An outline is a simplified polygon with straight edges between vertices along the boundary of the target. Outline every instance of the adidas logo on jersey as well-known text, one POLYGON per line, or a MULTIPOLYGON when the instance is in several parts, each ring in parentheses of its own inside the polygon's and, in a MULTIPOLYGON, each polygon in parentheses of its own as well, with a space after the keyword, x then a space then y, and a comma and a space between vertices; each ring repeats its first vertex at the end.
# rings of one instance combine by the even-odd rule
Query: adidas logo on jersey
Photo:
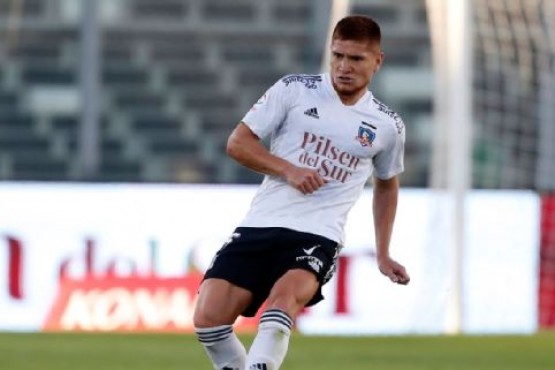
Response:
POLYGON ((316 107, 311 108, 307 109, 304 113, 306 115, 314 118, 319 119, 318 111, 316 107))
POLYGON ((259 364, 254 364, 249 367, 249 370, 268 370, 267 365, 264 363, 257 363, 259 364))

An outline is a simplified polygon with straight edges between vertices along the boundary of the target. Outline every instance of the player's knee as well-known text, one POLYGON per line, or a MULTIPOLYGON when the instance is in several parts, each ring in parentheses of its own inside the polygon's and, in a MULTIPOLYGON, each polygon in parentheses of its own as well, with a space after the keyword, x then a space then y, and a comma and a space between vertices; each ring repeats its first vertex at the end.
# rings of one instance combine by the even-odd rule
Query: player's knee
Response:
POLYGON ((288 313, 291 317, 295 317, 300 310, 310 301, 318 289, 318 282, 313 274, 304 270, 297 269, 291 270, 282 277, 273 287, 268 298, 268 304, 269 308, 279 309, 288 313))
POLYGON ((279 290, 272 293, 268 299, 268 309, 278 309, 287 313, 290 317, 294 318, 301 311, 308 301, 308 299, 302 296, 297 295, 290 291, 285 291, 279 290))
POLYGON ((207 315, 203 312, 200 313, 197 311, 194 316, 193 320, 193 324, 195 328, 206 328, 224 325, 224 324, 220 322, 216 316, 207 315))
POLYGON ((276 297, 273 299, 269 299, 268 302, 267 309, 277 309, 282 311, 288 314, 292 318, 296 317, 297 313, 301 310, 304 305, 299 304, 294 298, 290 297, 276 297))
POLYGON ((221 310, 217 310, 207 307, 197 306, 194 313, 193 318, 193 324, 195 328, 206 328, 218 326, 223 325, 231 324, 224 314, 223 316, 221 310))

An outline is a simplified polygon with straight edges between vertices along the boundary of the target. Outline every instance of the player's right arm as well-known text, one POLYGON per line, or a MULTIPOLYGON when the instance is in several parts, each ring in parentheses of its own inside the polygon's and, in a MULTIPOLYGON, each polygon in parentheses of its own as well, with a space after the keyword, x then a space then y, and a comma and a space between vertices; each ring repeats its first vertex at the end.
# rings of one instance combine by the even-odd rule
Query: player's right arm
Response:
POLYGON ((304 194, 308 194, 312 193, 322 186, 325 182, 316 170, 307 168, 299 167, 282 158, 276 156, 269 152, 262 143, 259 138, 245 123, 241 122, 234 130, 228 138, 227 147, 227 154, 232 158, 241 164, 255 171, 268 175, 278 176, 284 179, 292 186, 304 194))

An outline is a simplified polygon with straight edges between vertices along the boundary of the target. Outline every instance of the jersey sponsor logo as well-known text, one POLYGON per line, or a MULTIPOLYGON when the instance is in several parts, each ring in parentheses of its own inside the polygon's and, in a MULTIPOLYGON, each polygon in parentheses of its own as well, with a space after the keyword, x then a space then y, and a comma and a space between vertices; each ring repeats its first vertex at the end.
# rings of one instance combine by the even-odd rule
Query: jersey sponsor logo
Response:
POLYGON ((372 129, 377 129, 375 126, 363 121, 362 121, 360 126, 358 130, 357 136, 354 138, 363 146, 372 146, 373 141, 375 140, 376 134, 372 129))
POLYGON ((303 250, 307 255, 311 255, 316 248, 320 247, 319 243, 318 245, 316 245, 312 247, 307 249, 303 248, 303 250))
POLYGON ((395 122, 396 127, 398 134, 402 134, 404 127, 404 123, 400 116, 384 104, 375 98, 373 98, 373 102, 376 104, 377 108, 379 111, 384 113, 393 119, 395 122))
POLYGON ((340 182, 345 183, 351 176, 355 172, 360 161, 360 158, 336 146, 331 139, 321 135, 317 135, 310 132, 304 132, 303 139, 301 146, 302 152, 299 157, 299 163, 316 169, 321 176, 329 180, 336 180, 340 182))
POLYGON ((403 132, 404 128, 404 123, 401 118, 397 115, 394 119, 395 119, 395 123, 397 131, 397 132, 399 135, 403 132))
POLYGON ((294 82, 299 82, 304 84, 306 88, 311 89, 316 89, 317 87, 317 83, 322 81, 322 77, 319 75, 288 75, 282 79, 282 82, 287 86, 294 82))
POLYGON ((310 108, 304 111, 304 114, 310 117, 312 117, 318 119, 319 119, 319 116, 318 111, 316 107, 312 107, 314 108, 310 108))

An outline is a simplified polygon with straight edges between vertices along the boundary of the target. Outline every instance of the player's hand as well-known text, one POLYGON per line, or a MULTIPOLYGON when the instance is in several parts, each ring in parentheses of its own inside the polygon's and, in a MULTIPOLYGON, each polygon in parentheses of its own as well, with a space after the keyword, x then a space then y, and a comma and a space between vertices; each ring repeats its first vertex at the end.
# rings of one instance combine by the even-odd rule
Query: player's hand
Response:
POLYGON ((320 175, 317 171, 312 169, 293 166, 291 166, 287 171, 284 177, 289 184, 304 194, 311 194, 317 190, 327 182, 320 176, 320 175))
POLYGON ((389 278, 392 282, 403 285, 408 285, 410 278, 404 266, 389 257, 378 259, 378 265, 380 272, 389 278))

